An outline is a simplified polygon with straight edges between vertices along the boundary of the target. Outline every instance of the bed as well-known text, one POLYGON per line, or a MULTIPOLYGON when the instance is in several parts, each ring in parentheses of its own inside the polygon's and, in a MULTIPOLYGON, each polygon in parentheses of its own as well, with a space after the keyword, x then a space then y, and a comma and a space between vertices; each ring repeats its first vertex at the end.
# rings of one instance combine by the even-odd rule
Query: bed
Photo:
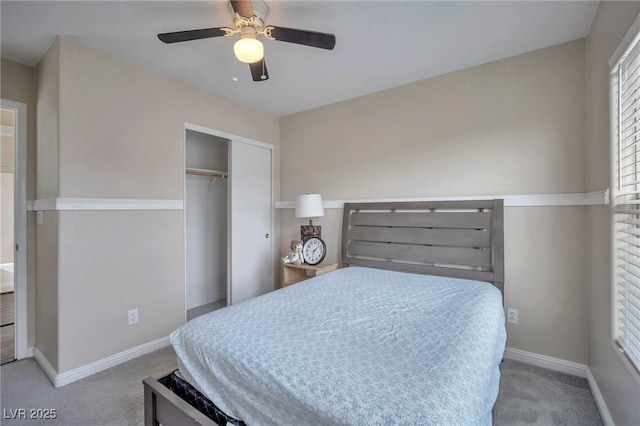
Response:
POLYGON ((503 256, 503 205, 501 200, 398 203, 348 203, 344 206, 341 269, 197 318, 172 333, 171 340, 179 359, 180 377, 145 378, 145 421, 146 425, 229 424, 491 424, 499 382, 499 364, 504 350, 505 334, 502 295, 504 277, 503 256), (189 403, 172 392, 177 384, 199 398, 189 403), (204 404, 208 417, 193 407, 204 404))

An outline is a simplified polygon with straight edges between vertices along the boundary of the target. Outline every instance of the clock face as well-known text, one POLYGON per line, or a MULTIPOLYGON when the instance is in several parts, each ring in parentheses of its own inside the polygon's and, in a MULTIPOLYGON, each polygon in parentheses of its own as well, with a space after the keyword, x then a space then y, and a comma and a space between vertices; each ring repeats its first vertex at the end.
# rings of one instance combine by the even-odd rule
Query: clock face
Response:
POLYGON ((319 238, 315 237, 310 237, 305 243, 303 247, 303 257, 305 262, 310 265, 316 265, 320 263, 324 260, 326 253, 326 246, 323 240, 319 238))

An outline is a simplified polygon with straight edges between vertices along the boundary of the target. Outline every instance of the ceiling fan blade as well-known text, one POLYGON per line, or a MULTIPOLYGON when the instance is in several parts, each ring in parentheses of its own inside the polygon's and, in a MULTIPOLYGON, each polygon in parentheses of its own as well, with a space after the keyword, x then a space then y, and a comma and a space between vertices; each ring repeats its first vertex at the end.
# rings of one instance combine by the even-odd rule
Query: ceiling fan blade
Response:
POLYGON ((173 43, 216 37, 224 36, 229 33, 230 29, 221 27, 223 28, 212 28, 192 30, 174 32, 158 34, 158 38, 165 43, 173 43))
POLYGON ((264 58, 257 62, 249 64, 253 80, 258 82, 267 80, 269 78, 267 69, 266 64, 264 58))
POLYGON ((252 18, 254 14, 252 6, 250 0, 240 0, 236 1, 232 0, 230 2, 235 12, 239 15, 245 18, 252 18))
POLYGON ((265 29, 266 34, 271 36, 275 40, 298 44, 330 50, 334 48, 336 41, 336 37, 332 34, 303 30, 282 27, 272 26, 267 26, 265 29))

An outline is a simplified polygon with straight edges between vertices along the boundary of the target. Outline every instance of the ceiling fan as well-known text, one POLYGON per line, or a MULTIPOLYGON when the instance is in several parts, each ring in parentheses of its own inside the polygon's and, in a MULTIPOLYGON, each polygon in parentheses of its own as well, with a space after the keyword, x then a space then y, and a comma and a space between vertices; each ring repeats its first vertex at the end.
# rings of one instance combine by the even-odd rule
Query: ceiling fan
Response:
POLYGON ((267 39, 292 43, 330 50, 334 48, 336 40, 335 35, 311 31, 274 26, 265 24, 268 8, 264 1, 254 0, 253 5, 251 0, 229 1, 229 6, 235 28, 220 27, 181 31, 158 34, 158 38, 166 44, 223 36, 230 36, 240 33, 240 39, 234 43, 234 52, 237 59, 242 62, 248 63, 251 71, 253 81, 264 81, 268 79, 268 74, 264 58, 264 49, 262 43, 256 36, 264 35, 267 39))

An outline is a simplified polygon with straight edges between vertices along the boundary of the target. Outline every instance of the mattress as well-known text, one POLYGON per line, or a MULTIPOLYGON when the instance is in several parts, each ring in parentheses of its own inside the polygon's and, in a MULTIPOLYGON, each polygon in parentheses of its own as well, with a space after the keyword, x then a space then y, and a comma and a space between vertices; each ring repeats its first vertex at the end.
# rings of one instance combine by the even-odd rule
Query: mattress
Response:
POLYGON ((184 379, 177 369, 176 371, 158 380, 161 384, 165 386, 192 406, 219 425, 228 426, 245 426, 245 423, 230 417, 223 412, 208 399, 203 394, 184 379))
POLYGON ((322 424, 327 425, 406 424, 436 425, 447 424, 492 424, 491 409, 498 395, 499 365, 503 355, 506 337, 501 293, 489 283, 355 267, 349 267, 210 313, 189 322, 171 334, 171 341, 180 361, 180 370, 184 377, 228 415, 252 425, 322 424))

